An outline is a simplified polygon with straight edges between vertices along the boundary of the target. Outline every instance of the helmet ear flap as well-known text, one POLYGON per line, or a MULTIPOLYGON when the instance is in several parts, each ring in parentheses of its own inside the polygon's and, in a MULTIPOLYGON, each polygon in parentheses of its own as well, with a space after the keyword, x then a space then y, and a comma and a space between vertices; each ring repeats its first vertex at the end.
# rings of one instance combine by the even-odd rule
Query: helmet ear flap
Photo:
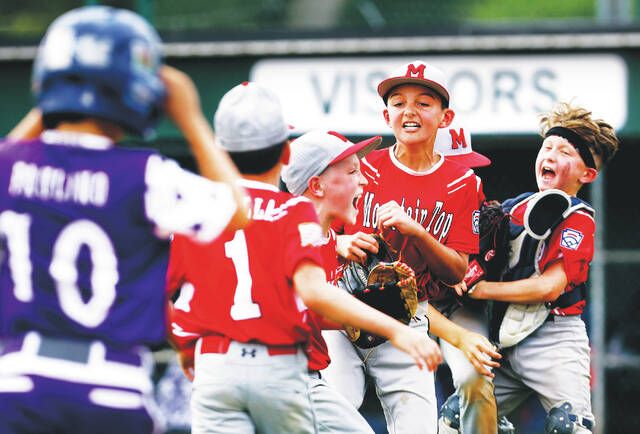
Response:
POLYGON ((110 121, 135 135, 146 137, 153 133, 155 126, 161 117, 166 91, 163 83, 159 76, 159 69, 162 63, 160 38, 150 24, 133 12, 105 6, 86 6, 66 13, 54 21, 50 26, 38 49, 32 77, 32 88, 46 125, 68 117, 91 117, 110 121))

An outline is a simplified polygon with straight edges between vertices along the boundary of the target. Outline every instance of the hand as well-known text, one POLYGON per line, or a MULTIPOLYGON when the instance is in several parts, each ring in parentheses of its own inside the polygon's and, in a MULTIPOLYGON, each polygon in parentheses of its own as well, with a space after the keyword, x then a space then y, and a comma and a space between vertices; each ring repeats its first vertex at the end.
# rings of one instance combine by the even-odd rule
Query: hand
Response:
POLYGON ((160 70, 160 75, 166 86, 168 95, 165 104, 165 111, 167 115, 176 125, 186 140, 193 155, 201 175, 211 180, 225 183, 230 186, 237 206, 235 213, 227 226, 227 230, 234 230, 239 229, 247 225, 249 220, 245 192, 238 184, 241 176, 228 154, 220 147, 215 145, 215 136, 211 126, 201 110, 199 96, 196 88, 190 77, 177 69, 164 65, 160 70))
POLYGON ((467 286, 464 281, 462 281, 456 284, 452 285, 450 285, 442 281, 440 281, 440 282, 442 286, 450 288, 454 290, 459 297, 462 297, 468 290, 467 286))
POLYGON ((203 116, 201 109, 199 96, 195 85, 190 77, 183 72, 173 67, 167 65, 163 65, 159 73, 167 89, 167 98, 165 102, 165 111, 167 115, 184 134, 184 129, 191 121, 203 116))
POLYGON ((180 366, 185 376, 191 381, 193 381, 195 372, 194 371, 194 349, 192 348, 191 350, 181 351, 178 352, 177 355, 180 366))
POLYGON ((496 368, 500 366, 498 362, 492 359, 501 359, 502 357, 496 350, 495 346, 485 337, 477 333, 466 331, 461 337, 458 348, 462 351, 472 365, 479 374, 492 378, 495 376, 488 367, 496 368))
POLYGON ((462 282, 465 288, 467 288, 469 288, 465 290, 469 298, 480 300, 484 299, 482 290, 480 289, 483 284, 484 280, 481 280, 469 287, 466 286, 468 285, 464 282, 462 282))
POLYGON ((337 253, 345 259, 361 263, 365 262, 367 258, 367 251, 371 252, 375 254, 378 253, 378 245, 376 240, 372 235, 361 232, 350 235, 339 235, 337 238, 337 253))
POLYGON ((380 229, 394 228, 403 235, 410 236, 414 236, 424 230, 424 228, 411 218, 405 212, 396 201, 390 201, 381 206, 377 211, 378 225, 380 229))
POLYGON ((405 352, 412 357, 420 369, 426 368, 430 371, 434 371, 442 361, 442 355, 439 347, 428 335, 426 331, 421 332, 408 326, 403 325, 395 335, 389 340, 395 347, 405 352))

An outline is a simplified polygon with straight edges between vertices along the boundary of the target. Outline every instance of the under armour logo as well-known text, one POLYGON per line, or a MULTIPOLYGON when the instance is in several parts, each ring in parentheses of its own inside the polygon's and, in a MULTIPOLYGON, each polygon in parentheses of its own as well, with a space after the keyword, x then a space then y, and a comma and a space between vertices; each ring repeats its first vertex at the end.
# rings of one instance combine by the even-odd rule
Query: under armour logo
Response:
POLYGON ((417 67, 413 64, 409 64, 407 68, 406 77, 415 77, 419 78, 424 79, 425 64, 419 64, 417 67))
POLYGON ((249 350, 245 348, 242 348, 241 356, 243 357, 250 356, 253 358, 257 357, 256 356, 256 349, 253 349, 249 350))

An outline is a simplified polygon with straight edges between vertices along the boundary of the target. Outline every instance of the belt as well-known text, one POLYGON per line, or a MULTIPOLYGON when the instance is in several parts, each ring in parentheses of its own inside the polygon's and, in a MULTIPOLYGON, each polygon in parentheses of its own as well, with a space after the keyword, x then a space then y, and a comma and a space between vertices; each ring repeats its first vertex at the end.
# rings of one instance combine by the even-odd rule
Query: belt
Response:
POLYGON ((104 360, 138 366, 143 366, 143 356, 140 351, 134 349, 130 350, 116 350, 105 346, 102 342, 96 341, 67 339, 44 336, 33 333, 28 333, 27 335, 19 337, 6 339, 3 343, 2 354, 20 352, 30 348, 33 354, 42 357, 69 361, 84 364, 88 364, 91 360, 91 354, 102 353, 104 360))
POLYGON ((100 341, 95 341, 42 336, 35 332, 28 332, 25 336, 7 338, 3 342, 4 347, 0 353, 0 371, 3 376, 40 376, 61 381, 96 386, 115 387, 134 390, 144 393, 152 393, 153 385, 149 376, 148 353, 143 347, 121 348, 113 348, 100 341))
POLYGON ((569 419, 585 428, 590 431, 593 431, 594 423, 594 422, 588 419, 584 418, 575 415, 569 414, 569 419))
MULTIPOLYGON (((225 354, 228 352, 232 339, 226 336, 216 335, 208 335, 201 338, 201 344, 200 353, 203 354, 208 353, 221 354, 225 354)), ((292 355, 297 353, 299 349, 299 345, 273 345, 257 344, 263 346, 267 349, 267 353, 271 356, 282 355, 292 355)), ((256 345, 256 343, 247 343, 252 345, 256 345)))
POLYGON ((308 373, 309 377, 317 379, 322 379, 321 371, 315 370, 308 370, 308 373))
POLYGON ((545 322, 557 322, 565 320, 570 320, 570 319, 575 317, 579 317, 579 315, 555 315, 551 313, 549 313, 545 320, 545 322))

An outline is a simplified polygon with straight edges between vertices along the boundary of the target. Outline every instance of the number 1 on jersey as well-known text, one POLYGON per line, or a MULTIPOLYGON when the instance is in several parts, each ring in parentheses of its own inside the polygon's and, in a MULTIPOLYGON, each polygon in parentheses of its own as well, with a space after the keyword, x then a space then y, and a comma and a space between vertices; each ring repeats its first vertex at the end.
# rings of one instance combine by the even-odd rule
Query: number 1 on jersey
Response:
POLYGON ((252 280, 249 267, 247 246, 244 231, 237 230, 233 239, 225 243, 225 255, 232 260, 236 272, 237 282, 234 297, 234 303, 231 308, 230 313, 231 318, 235 320, 243 320, 261 317, 261 311, 259 305, 253 302, 251 296, 252 280))

